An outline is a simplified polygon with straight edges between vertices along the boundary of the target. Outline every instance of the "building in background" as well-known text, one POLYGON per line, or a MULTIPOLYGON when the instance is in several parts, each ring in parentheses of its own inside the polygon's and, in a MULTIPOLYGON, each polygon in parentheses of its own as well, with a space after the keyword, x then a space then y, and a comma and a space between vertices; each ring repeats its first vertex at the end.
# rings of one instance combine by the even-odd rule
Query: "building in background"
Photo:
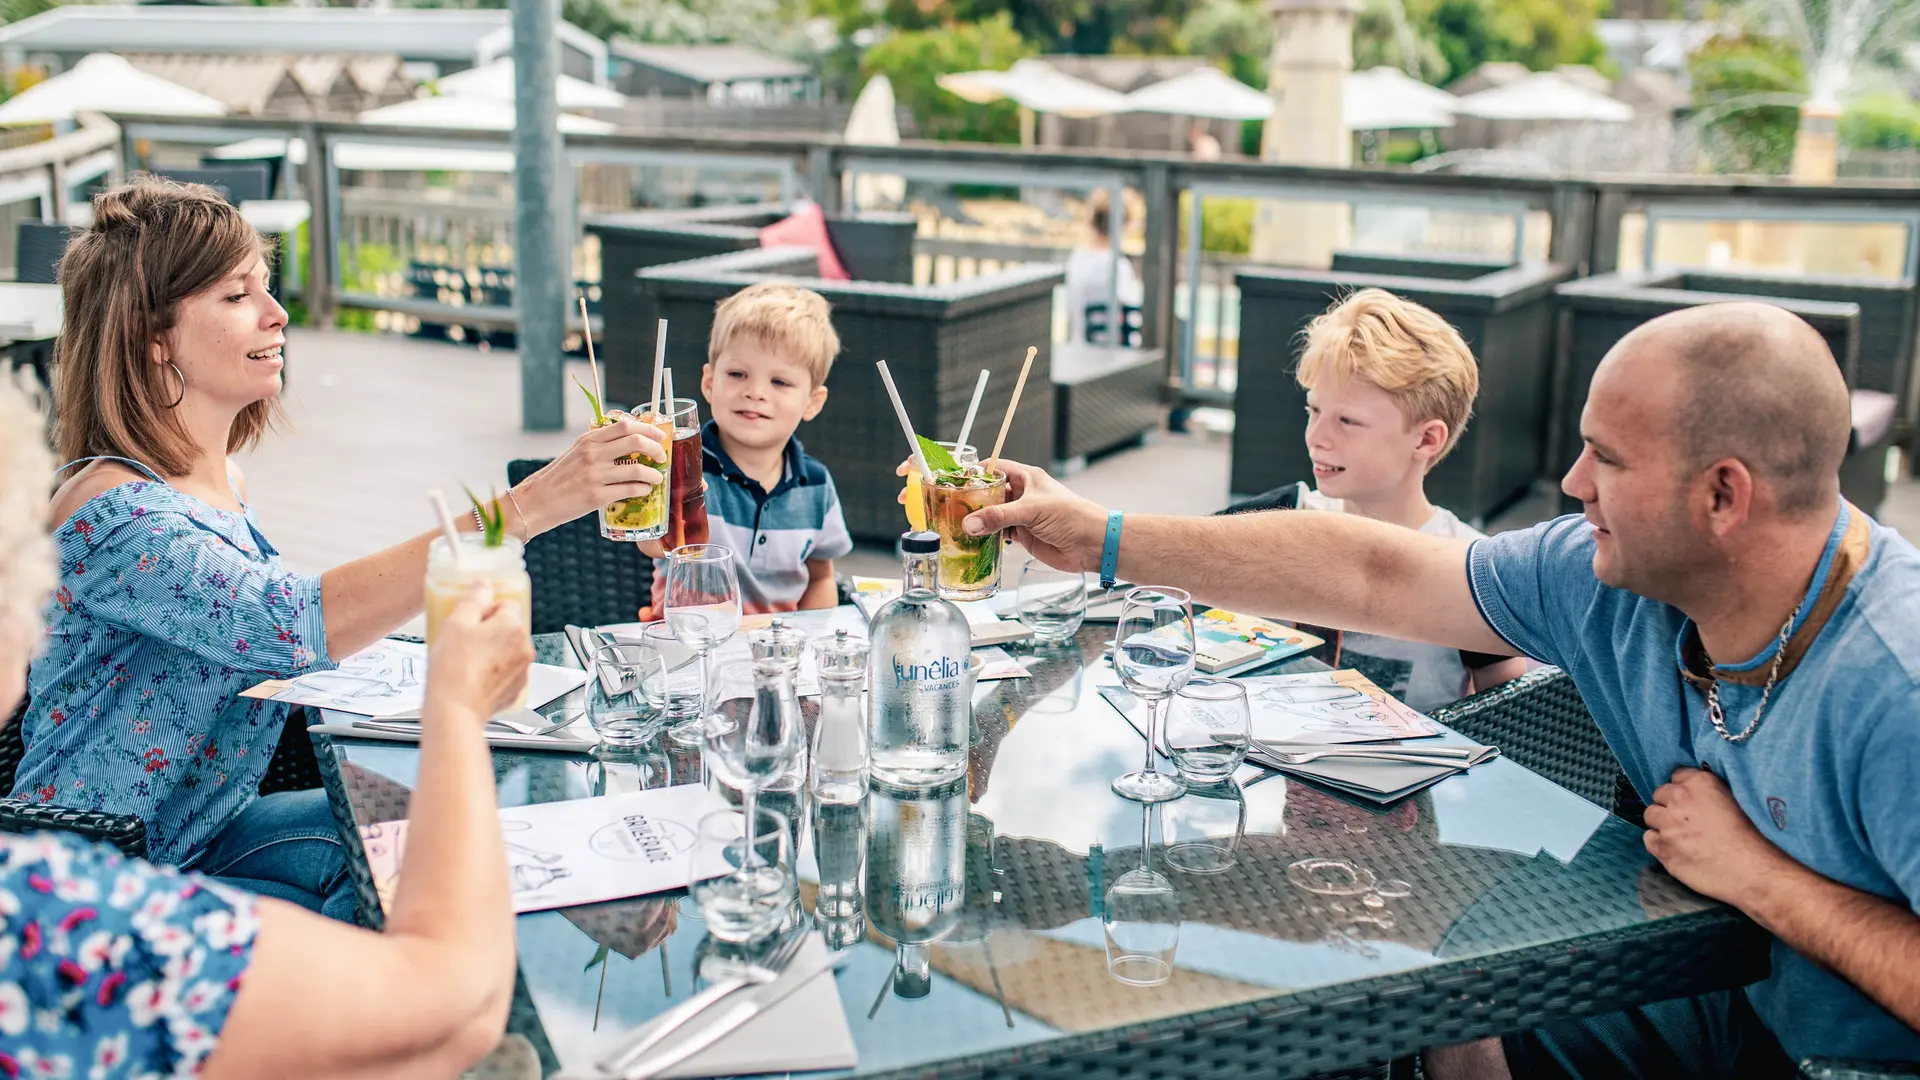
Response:
POLYGON ((811 66, 747 46, 732 44, 673 45, 640 43, 619 39, 611 44, 610 74, 614 88, 633 98, 652 96, 700 100, 715 106, 780 106, 814 102, 820 99, 820 81, 811 66))

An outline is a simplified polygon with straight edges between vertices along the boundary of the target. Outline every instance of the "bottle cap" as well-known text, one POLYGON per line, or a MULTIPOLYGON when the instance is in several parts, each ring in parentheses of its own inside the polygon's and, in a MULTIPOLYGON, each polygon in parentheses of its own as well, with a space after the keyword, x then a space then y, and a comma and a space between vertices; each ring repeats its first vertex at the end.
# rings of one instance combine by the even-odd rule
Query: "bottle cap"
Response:
POLYGON ((939 550, 939 535, 931 530, 921 532, 909 532, 902 534, 899 547, 902 554, 937 554, 939 550))

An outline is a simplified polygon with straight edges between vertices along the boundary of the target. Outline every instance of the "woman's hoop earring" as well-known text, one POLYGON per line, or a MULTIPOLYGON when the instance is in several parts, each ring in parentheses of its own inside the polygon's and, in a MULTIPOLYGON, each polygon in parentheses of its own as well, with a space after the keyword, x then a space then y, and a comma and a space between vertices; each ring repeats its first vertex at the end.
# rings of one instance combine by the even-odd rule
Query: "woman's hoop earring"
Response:
POLYGON ((180 382, 180 389, 175 401, 164 406, 169 409, 177 407, 184 399, 186 383, 183 373, 171 359, 164 361, 175 373, 180 382))

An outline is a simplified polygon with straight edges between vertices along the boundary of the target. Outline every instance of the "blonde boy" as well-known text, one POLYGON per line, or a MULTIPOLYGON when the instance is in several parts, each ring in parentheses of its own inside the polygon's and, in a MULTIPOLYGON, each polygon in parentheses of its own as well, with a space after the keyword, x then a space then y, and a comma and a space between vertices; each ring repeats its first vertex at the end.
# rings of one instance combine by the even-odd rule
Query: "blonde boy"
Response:
MULTIPOLYGON (((1477 365, 1464 340, 1449 323, 1429 309, 1379 289, 1361 289, 1312 321, 1295 378, 1307 392, 1309 417, 1306 437, 1314 485, 1299 484, 1298 507, 1352 513, 1441 536, 1478 539, 1482 534, 1428 501, 1423 487, 1426 474, 1459 443, 1479 388, 1477 365)), ((1417 709, 1426 710, 1519 676, 1526 662, 1370 635, 1344 634, 1340 663, 1358 668, 1417 709)))
MULTIPOLYGON (((700 385, 711 415, 702 432, 710 542, 733 549, 746 614, 832 607, 838 601, 832 560, 850 553, 852 545, 830 474, 824 465, 804 451, 794 432, 801 421, 816 418, 828 398, 826 379, 840 347, 828 302, 816 292, 789 283, 770 282, 752 285, 718 304, 700 385)), ((642 548, 656 558, 651 611, 643 610, 642 618, 658 618, 664 611, 666 562, 657 542, 642 548)))

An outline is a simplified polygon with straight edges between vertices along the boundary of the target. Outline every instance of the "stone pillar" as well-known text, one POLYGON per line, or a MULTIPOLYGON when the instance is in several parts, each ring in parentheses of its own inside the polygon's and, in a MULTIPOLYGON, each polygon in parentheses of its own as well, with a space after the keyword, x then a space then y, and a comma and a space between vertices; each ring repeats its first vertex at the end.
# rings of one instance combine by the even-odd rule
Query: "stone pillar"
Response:
POLYGON ((1836 178, 1838 149, 1837 127, 1839 116, 1838 106, 1829 102, 1809 101, 1801 107, 1790 176, 1798 183, 1832 184, 1836 178))
MULTIPOLYGON (((1360 0, 1268 0, 1276 34, 1268 71, 1268 91, 1277 104, 1275 114, 1264 124, 1261 158, 1265 161, 1287 164, 1345 167, 1351 166, 1351 138, 1343 117, 1344 77, 1353 69, 1352 28, 1360 0)), ((1262 202, 1256 212, 1252 249, 1256 259, 1277 264, 1326 267, 1334 250, 1346 242, 1350 229, 1350 211, 1345 203, 1262 202)))

